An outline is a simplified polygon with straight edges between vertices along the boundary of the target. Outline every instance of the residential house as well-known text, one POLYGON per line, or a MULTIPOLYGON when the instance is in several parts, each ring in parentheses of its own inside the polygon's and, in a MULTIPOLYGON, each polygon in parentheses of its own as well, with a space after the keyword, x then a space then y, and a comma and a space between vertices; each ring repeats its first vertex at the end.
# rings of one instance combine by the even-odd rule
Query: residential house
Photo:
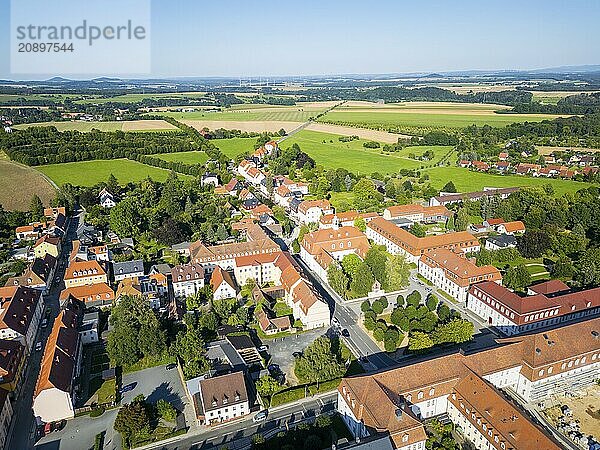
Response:
POLYGON ((43 296, 41 292, 35 289, 21 286, 11 286, 9 287, 0 287, 0 339, 16 340, 25 346, 27 353, 30 353, 34 343, 43 309, 43 296))
POLYGON ((38 222, 36 222, 31 224, 22 226, 16 227, 15 232, 17 239, 22 240, 37 240, 45 229, 45 224, 38 222))
POLYGON ((292 325, 288 316, 276 317, 273 311, 263 306, 263 309, 255 309, 255 315, 257 322, 260 327, 262 332, 268 335, 289 331, 292 329, 292 325))
POLYGON ((108 283, 108 277, 103 267, 95 259, 90 261, 75 261, 71 262, 65 271, 64 279, 65 287, 68 288, 99 283, 108 283))
POLYGON ((43 259, 47 253, 56 258, 59 256, 61 247, 61 242, 60 238, 48 235, 45 235, 37 240, 33 248, 34 254, 36 258, 43 259))
POLYGON ((48 293, 51 286, 56 266, 56 258, 50 254, 46 254, 43 259, 37 258, 29 265, 22 275, 16 277, 12 277, 7 280, 5 286, 23 286, 30 287, 41 290, 44 294, 48 293))
MULTIPOLYGON (((334 261, 341 261, 345 255, 354 253, 364 259, 370 247, 367 237, 364 233, 357 228, 353 227, 342 227, 337 229, 322 229, 311 233, 307 233, 300 244, 300 255, 302 259, 312 271, 316 273, 323 281, 327 282, 327 270, 330 264, 334 261)), ((379 220, 374 218, 370 223, 379 220)))
POLYGON ((91 225, 83 223, 78 227, 76 232, 77 238, 82 244, 87 245, 93 245, 102 241, 102 232, 91 225))
POLYGON ((123 280, 127 278, 136 278, 144 276, 144 265, 142 260, 132 260, 134 261, 114 262, 112 264, 114 281, 117 282, 123 280))
POLYGON ((105 282, 98 282, 100 283, 80 285, 67 288, 61 291, 59 299, 62 306, 69 298, 73 298, 83 303, 87 309, 88 308, 100 307, 100 308, 112 306, 115 299, 115 294, 111 287, 105 282))
POLYGON ((377 244, 386 246, 388 252, 392 254, 403 254, 409 262, 417 264, 422 255, 429 250, 435 250, 441 248, 451 249, 456 252, 470 253, 479 251, 480 247, 479 241, 471 234, 467 232, 456 232, 423 237, 424 238, 417 237, 409 232, 382 218, 377 218, 367 224, 366 236, 377 244))
POLYGON ((78 330, 79 332, 80 338, 82 345, 86 345, 96 343, 99 341, 99 312, 95 311, 84 314, 82 319, 82 323, 78 330))
POLYGON ((0 339, 0 389, 2 390, 11 392, 19 389, 21 378, 25 364, 26 359, 25 352, 25 348, 19 341, 15 340, 0 339))
POLYGON ((596 288, 578 291, 572 291, 563 283, 553 283, 546 286, 553 289, 541 290, 545 285, 534 287, 530 291, 533 295, 521 296, 496 283, 484 282, 470 287, 466 307, 504 334, 510 336, 544 327, 557 326, 566 322, 596 316, 600 311, 600 288, 596 288))
POLYGON ((243 187, 241 182, 235 178, 232 178, 224 187, 227 193, 232 196, 237 197, 238 193, 243 187))
POLYGON ((496 236, 490 236, 486 238, 485 248, 492 251, 499 250, 507 248, 515 248, 517 244, 516 239, 514 235, 501 234, 496 236))
POLYGON ((521 234, 525 232, 525 224, 521 221, 510 221, 512 222, 507 222, 499 224, 496 228, 497 233, 512 235, 517 234, 521 234))
POLYGON ((123 296, 140 297, 147 301, 150 307, 156 310, 161 307, 161 291, 155 279, 153 279, 148 276, 143 276, 139 277, 122 279, 119 283, 115 296, 115 301, 118 302, 123 296))
POLYGON ((298 223, 305 224, 318 222, 321 216, 325 214, 333 214, 334 210, 329 201, 327 200, 305 200, 298 205, 297 214, 298 223))
POLYGON ((487 231, 496 231, 496 227, 501 224, 504 223, 504 219, 500 218, 489 218, 485 220, 484 219, 483 225, 486 227, 487 231))
POLYGON ((213 173, 208 173, 203 174, 200 179, 201 185, 202 186, 204 186, 211 185, 215 187, 219 186, 219 180, 217 175, 213 173))
POLYGON ((511 166, 509 162, 507 161, 500 161, 494 164, 494 168, 500 172, 504 173, 508 171, 511 166))
POLYGON ((47 423, 74 418, 74 408, 77 398, 75 391, 75 380, 79 377, 81 366, 82 344, 78 330, 79 319, 73 311, 68 309, 62 311, 56 319, 46 343, 39 374, 34 392, 33 403, 33 411, 36 418, 39 422, 47 423))
POLYGON ((418 273, 437 287, 445 292, 453 298, 461 302, 466 302, 468 290, 474 284, 484 281, 489 281, 500 283, 502 279, 500 272, 496 267, 490 265, 478 266, 466 258, 462 252, 456 253, 448 249, 442 248, 432 250, 427 250, 420 258, 418 262, 418 273))
POLYGON ((509 154, 506 152, 500 152, 498 156, 498 159, 501 161, 505 161, 509 158, 509 154))
POLYGON ((66 217, 66 208, 64 207, 52 207, 48 208, 44 208, 44 217, 50 220, 55 220, 62 215, 66 217))
POLYGON ((194 404, 198 421, 200 424, 208 426, 228 421, 246 415, 250 413, 250 401, 249 392, 246 385, 246 379, 243 372, 239 371, 228 374, 199 380, 198 385, 198 392, 193 395, 194 404))
POLYGON ((197 294, 205 285, 205 275, 203 266, 198 263, 190 263, 190 264, 174 266, 171 270, 171 277, 174 295, 176 298, 183 299, 197 294))
POLYGON ((488 163, 481 161, 472 161, 471 166, 473 168, 477 171, 483 172, 487 172, 488 171, 490 167, 488 163))
POLYGON ((221 267, 217 266, 212 273, 210 280, 210 284, 213 290, 213 298, 217 300, 236 297, 237 293, 236 285, 228 271, 222 269, 221 267))
POLYGON ((104 188, 99 194, 99 203, 102 207, 107 208, 111 208, 117 205, 114 197, 108 190, 104 188))

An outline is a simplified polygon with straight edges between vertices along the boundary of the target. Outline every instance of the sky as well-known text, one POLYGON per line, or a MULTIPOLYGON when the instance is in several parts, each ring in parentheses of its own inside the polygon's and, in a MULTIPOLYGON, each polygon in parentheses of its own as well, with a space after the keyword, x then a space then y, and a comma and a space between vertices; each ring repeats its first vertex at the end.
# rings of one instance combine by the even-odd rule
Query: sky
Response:
MULTIPOLYGON (((151 52, 150 71, 142 77, 242 77, 429 72, 459 70, 482 70, 527 69, 575 65, 600 64, 600 1, 594 0, 492 0, 418 1, 388 0, 327 0, 313 1, 259 0, 249 1, 227 0, 149 0, 151 4, 151 52)), ((41 67, 35 67, 36 74, 12 73, 10 64, 11 40, 10 0, 0 0, 0 79, 38 79, 63 73, 40 73, 41 67)), ((111 73, 84 73, 71 78, 84 78, 96 75, 124 76, 128 74, 115 73, 111 63, 111 73)), ((113 63, 125 62, 136 55, 115 55, 113 63)), ((64 17, 69 17, 69 9, 55 0, 46 3, 64 9, 64 17)))

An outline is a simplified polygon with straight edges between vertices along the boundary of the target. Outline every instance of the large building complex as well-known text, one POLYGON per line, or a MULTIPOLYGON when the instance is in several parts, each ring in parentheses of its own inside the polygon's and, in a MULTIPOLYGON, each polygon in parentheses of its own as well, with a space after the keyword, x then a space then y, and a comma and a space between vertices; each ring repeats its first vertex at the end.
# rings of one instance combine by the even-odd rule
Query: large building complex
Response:
POLYGON ((394 448, 405 450, 424 449, 426 437, 421 420, 447 413, 454 423, 458 424, 477 449, 517 450, 557 450, 561 447, 530 419, 510 397, 526 402, 540 402, 553 395, 576 390, 594 383, 600 374, 600 318, 591 320, 536 334, 497 340, 497 347, 470 354, 460 352, 373 374, 343 379, 338 389, 338 408, 353 435, 359 437, 388 432, 394 448))

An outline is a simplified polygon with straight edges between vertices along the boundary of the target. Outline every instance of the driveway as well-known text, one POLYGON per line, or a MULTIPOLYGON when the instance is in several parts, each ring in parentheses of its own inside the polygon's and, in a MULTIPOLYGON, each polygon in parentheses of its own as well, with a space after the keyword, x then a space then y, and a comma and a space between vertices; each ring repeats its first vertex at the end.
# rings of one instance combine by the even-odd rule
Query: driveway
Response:
POLYGON ((141 394, 145 397, 148 402, 155 403, 160 399, 164 399, 171 403, 177 410, 184 411, 187 426, 192 427, 196 426, 194 409, 186 394, 185 389, 181 381, 177 369, 167 370, 165 364, 135 372, 124 374, 122 378, 122 387, 134 383, 135 387, 131 390, 123 394, 121 404, 129 403, 137 396, 141 394))
POLYGON ((290 335, 285 337, 268 340, 264 339, 263 343, 269 346, 268 352, 271 356, 270 364, 275 364, 279 365, 281 370, 286 374, 286 380, 295 380, 293 373, 294 359, 293 352, 301 352, 316 339, 327 332, 327 328, 319 328, 294 335, 290 335))

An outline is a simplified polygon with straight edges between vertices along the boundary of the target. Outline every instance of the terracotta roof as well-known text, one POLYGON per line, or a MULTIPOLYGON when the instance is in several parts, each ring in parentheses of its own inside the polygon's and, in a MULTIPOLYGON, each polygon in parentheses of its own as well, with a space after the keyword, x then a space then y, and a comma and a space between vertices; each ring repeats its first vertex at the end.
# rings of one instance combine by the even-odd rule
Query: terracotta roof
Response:
POLYGON ((108 253, 108 247, 105 245, 98 245, 100 246, 96 246, 88 247, 88 249, 89 251, 96 255, 100 255, 103 254, 108 253))
MULTIPOLYGON (((343 250, 347 250, 350 248, 357 248, 365 245, 368 247, 368 240, 365 234, 357 228, 350 226, 343 226, 336 230, 328 229, 321 229, 305 235, 301 244, 310 254, 315 255, 321 252, 322 249, 326 249, 329 252, 343 250), (352 244, 348 248, 348 242, 352 244)), ((374 221, 379 219, 374 219, 374 221)))
POLYGON ((190 245, 191 262, 214 262, 233 258, 250 254, 270 253, 280 251, 280 247, 266 235, 260 226, 255 224, 247 226, 246 236, 249 242, 240 242, 207 247, 202 242, 198 241, 190 245))
POLYGON ((224 282, 226 283, 234 289, 235 289, 235 284, 230 274, 219 266, 216 266, 211 276, 210 283, 214 291, 224 282))
POLYGON ((511 222, 506 222, 502 224, 506 231, 507 232, 525 231, 525 226, 523 222, 521 221, 513 221, 511 222))
POLYGON ((545 295, 552 294, 564 291, 569 291, 570 287, 560 280, 554 279, 535 284, 527 288, 536 293, 545 295))
POLYGON ((62 290, 60 294, 60 303, 64 302, 69 296, 71 296, 85 303, 94 302, 96 301, 111 302, 115 300, 115 294, 111 287, 104 283, 97 283, 95 284, 73 287, 62 290))
POLYGON ((275 191, 279 196, 284 197, 285 197, 291 194, 291 191, 284 185, 279 185, 281 186, 277 187, 275 191))
POLYGON ((386 238, 413 255, 419 256, 426 250, 440 248, 440 247, 449 248, 474 247, 479 245, 479 241, 469 233, 463 231, 431 236, 420 238, 397 226, 391 222, 383 218, 375 218, 367 224, 367 227, 382 235, 386 238))
POLYGON ((204 413, 215 409, 219 409, 227 405, 231 405, 248 401, 249 400, 245 379, 243 372, 236 372, 201 380, 199 384, 200 386, 200 391, 199 395, 201 399, 204 413))
POLYGON ((66 216, 66 208, 64 207, 55 207, 53 208, 45 208, 44 211, 44 216, 48 218, 54 218, 61 214, 65 216, 66 216))
POLYGON ((106 275, 105 271, 99 263, 95 259, 90 261, 72 261, 69 265, 65 272, 64 279, 66 280, 82 278, 91 276, 106 275))
POLYGON ((59 242, 60 242, 60 238, 48 235, 44 235, 38 239, 34 245, 34 248, 37 247, 43 243, 46 243, 51 245, 58 246, 59 242))
POLYGON ((183 282, 198 279, 204 279, 205 274, 204 267, 197 263, 189 263, 191 264, 180 265, 176 266, 171 269, 171 277, 173 283, 183 282))
POLYGON ((489 218, 491 219, 486 219, 485 222, 487 222, 489 226, 495 226, 504 223, 504 219, 500 218, 489 218))
POLYGON ((480 433, 497 449, 503 442, 507 448, 523 450, 558 450, 562 448, 549 437, 515 406, 491 385, 475 374, 471 373, 459 382, 455 388, 456 395, 451 396, 449 400, 475 428, 479 429, 480 433), (487 431, 480 427, 485 423, 487 431), (468 413, 465 409, 471 410, 468 413))
POLYGON ((234 190, 237 186, 239 182, 236 178, 232 178, 224 187, 228 192, 230 192, 234 190))
POLYGON ((332 209, 329 200, 303 200, 298 206, 298 211, 305 214, 310 208, 319 208, 322 210, 327 210, 332 209))
POLYGON ((74 313, 68 310, 63 310, 55 320, 50 334, 47 340, 41 363, 40 371, 34 393, 34 398, 38 396, 43 390, 55 388, 65 392, 70 392, 72 387, 73 375, 77 364, 79 336, 77 329, 77 319, 74 313))
POLYGON ((578 311, 600 307, 600 288, 596 288, 580 291, 564 293, 557 295, 547 296, 541 293, 529 296, 520 296, 504 287, 492 282, 485 281, 472 286, 468 293, 478 298, 492 308, 518 325, 544 320, 550 317, 556 317, 578 311), (515 317, 509 317, 512 312, 515 317))
POLYGON ((464 257, 448 249, 440 248, 441 249, 428 250, 421 256, 420 261, 430 267, 443 269, 447 278, 452 282, 460 286, 465 287, 484 280, 494 281, 502 279, 499 270, 495 267, 490 265, 478 266, 473 263, 464 257), (451 274, 449 277, 448 272, 451 274))

